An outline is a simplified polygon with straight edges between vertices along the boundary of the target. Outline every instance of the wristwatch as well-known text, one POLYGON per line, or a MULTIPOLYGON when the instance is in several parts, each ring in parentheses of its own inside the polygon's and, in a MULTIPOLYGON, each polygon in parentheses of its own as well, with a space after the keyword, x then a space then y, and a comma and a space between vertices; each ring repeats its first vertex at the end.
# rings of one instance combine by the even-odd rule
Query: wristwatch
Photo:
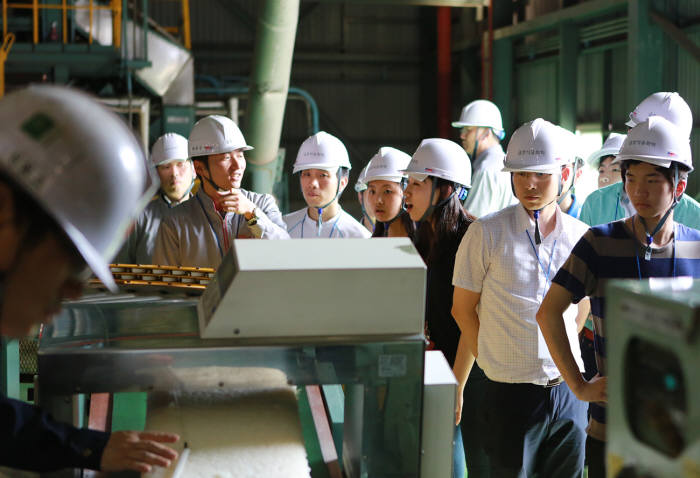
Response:
POLYGON ((256 225, 258 220, 257 211, 257 207, 255 207, 252 212, 252 216, 248 219, 247 220, 247 224, 248 226, 252 226, 256 225))

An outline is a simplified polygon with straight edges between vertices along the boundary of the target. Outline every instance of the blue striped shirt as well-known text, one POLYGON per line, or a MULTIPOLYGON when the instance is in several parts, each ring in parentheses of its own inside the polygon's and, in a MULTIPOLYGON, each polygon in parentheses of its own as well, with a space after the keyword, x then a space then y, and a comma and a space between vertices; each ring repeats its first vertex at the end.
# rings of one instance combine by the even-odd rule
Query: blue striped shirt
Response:
MULTIPOLYGON (((586 296, 590 297, 594 331, 594 340, 596 359, 600 375, 606 375, 605 306, 605 286, 608 279, 630 279, 654 277, 667 277, 690 276, 700 279, 700 231, 688 227, 674 222, 674 240, 662 247, 653 249, 650 261, 644 259, 645 246, 636 239, 624 220, 593 227, 588 230, 573 249, 570 256, 552 280, 572 293, 573 302, 577 303, 586 296)), ((601 424, 605 424, 605 407, 595 403, 591 403, 591 418, 601 424)), ((590 433, 594 427, 592 423, 589 433, 596 438, 604 440, 598 433, 590 433)), ((604 426, 597 429, 604 431, 604 426)))

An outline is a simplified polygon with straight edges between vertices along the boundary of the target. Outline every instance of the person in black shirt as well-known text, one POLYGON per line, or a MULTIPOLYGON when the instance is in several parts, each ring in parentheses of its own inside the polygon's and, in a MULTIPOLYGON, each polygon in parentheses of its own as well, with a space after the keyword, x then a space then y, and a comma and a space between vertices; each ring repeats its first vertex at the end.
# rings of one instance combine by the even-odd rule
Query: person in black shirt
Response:
MULTIPOLYGON (((452 279, 456 253, 464 233, 475 218, 463 209, 461 202, 470 186, 471 173, 469 158, 462 148, 450 141, 442 139, 426 139, 420 145, 407 169, 409 180, 405 195, 406 208, 412 220, 419 223, 414 244, 427 265, 426 320, 426 335, 432 348, 442 351, 450 365, 454 366, 460 335, 460 330, 451 313, 453 293, 452 279)), ((488 476, 488 459, 476 433, 476 421, 483 396, 484 373, 475 365, 469 377, 469 386, 465 387, 461 420, 457 420, 457 426, 455 438, 454 476, 463 477, 465 456, 469 478, 488 476)))

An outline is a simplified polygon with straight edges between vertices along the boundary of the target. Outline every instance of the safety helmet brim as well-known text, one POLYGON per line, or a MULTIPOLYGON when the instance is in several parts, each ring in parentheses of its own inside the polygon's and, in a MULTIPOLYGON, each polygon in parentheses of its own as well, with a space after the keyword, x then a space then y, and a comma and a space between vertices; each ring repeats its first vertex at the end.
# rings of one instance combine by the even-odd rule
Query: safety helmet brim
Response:
POLYGON ((451 123, 452 126, 456 128, 469 127, 477 127, 488 128, 492 130, 497 137, 501 140, 505 137, 505 131, 503 130, 480 124, 476 124, 465 122, 456 121, 451 123))
POLYGON ((518 172, 531 172, 552 174, 556 173, 561 170, 561 166, 565 166, 565 162, 560 165, 554 165, 556 166, 548 165, 537 166, 519 167, 505 167, 500 171, 513 173, 518 172))
POLYGON ((405 175, 374 175, 376 176, 366 177, 364 181, 367 185, 373 181, 381 180, 399 183, 404 179, 405 179, 405 175))
POLYGON ((301 166, 295 166, 293 169, 293 174, 296 174, 298 172, 311 169, 317 169, 335 173, 341 167, 337 165, 319 164, 305 164, 301 166))
POLYGON ((619 163, 623 161, 630 160, 639 161, 651 164, 657 166, 665 168, 669 168, 674 160, 662 158, 650 156, 640 155, 617 155, 613 161, 613 163, 619 163))
POLYGON ((118 292, 118 288, 116 284, 108 263, 104 259, 95 249, 81 232, 71 224, 58 218, 56 218, 61 225, 65 233, 69 238, 76 249, 84 259, 87 265, 95 275, 105 286, 110 292, 118 292))
POLYGON ((254 149, 254 147, 248 145, 244 145, 240 147, 228 148, 218 148, 212 147, 209 149, 198 150, 194 148, 190 148, 190 158, 194 158, 205 157, 211 155, 229 153, 236 151, 249 151, 254 149))
POLYGON ((619 149, 605 148, 607 149, 602 149, 597 151, 590 155, 586 162, 593 167, 598 167, 598 161, 602 158, 609 156, 615 156, 619 153, 619 149))
POLYGON ((173 159, 168 159, 155 164, 156 168, 158 166, 162 166, 177 162, 184 162, 189 160, 191 158, 171 158, 173 159))

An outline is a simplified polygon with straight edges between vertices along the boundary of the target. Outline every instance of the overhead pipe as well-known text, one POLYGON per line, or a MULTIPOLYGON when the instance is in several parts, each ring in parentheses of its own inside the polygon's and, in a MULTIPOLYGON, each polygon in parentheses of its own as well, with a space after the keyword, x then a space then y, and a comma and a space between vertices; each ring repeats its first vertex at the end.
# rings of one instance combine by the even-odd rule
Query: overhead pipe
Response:
MULTIPOLYGON (((196 75, 196 79, 210 84, 212 87, 199 87, 195 89, 195 94, 200 95, 212 94, 217 96, 236 95, 248 95, 250 90, 247 85, 226 83, 224 81, 244 79, 241 77, 230 77, 224 76, 219 78, 209 75, 196 75)), ((288 89, 288 94, 293 95, 297 95, 307 106, 310 116, 309 126, 310 130, 309 135, 312 135, 320 131, 319 112, 318 106, 312 95, 308 91, 291 85, 288 89)))
POLYGON ((438 7, 437 12, 437 68, 438 72, 437 85, 437 107, 438 129, 438 136, 442 138, 450 138, 451 90, 451 78, 452 74, 451 61, 451 11, 450 7, 438 7))
POLYGON ((256 148, 248 153, 249 189, 261 193, 271 193, 274 187, 279 145, 289 86, 293 54, 299 11, 299 0, 266 0, 261 7, 257 22, 256 42, 254 52, 248 104, 246 136, 247 142, 256 148))

